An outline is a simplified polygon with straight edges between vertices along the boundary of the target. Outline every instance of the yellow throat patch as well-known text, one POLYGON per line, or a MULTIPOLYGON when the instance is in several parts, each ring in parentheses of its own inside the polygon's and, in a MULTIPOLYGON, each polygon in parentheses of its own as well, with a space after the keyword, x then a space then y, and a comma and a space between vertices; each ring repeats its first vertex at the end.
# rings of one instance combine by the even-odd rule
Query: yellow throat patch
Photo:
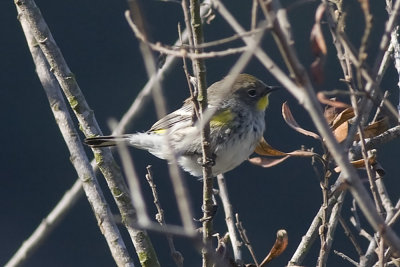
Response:
POLYGON ((269 103, 269 99, 268 98, 269 95, 268 94, 266 95, 260 99, 258 100, 257 105, 257 109, 260 111, 264 111, 267 107, 269 103))

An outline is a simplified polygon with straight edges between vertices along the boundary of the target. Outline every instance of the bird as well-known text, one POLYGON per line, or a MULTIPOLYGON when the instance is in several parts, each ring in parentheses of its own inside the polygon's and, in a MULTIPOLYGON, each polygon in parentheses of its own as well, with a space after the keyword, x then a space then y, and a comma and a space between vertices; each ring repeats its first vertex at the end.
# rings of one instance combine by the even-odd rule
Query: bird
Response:
MULTIPOLYGON (((265 128, 265 111, 269 104, 269 96, 277 87, 267 85, 253 75, 242 73, 235 78, 232 86, 228 87, 223 86, 227 79, 234 78, 229 75, 213 84, 207 88, 208 107, 213 113, 209 122, 210 128, 209 148, 212 154, 212 162, 211 171, 213 176, 227 172, 235 168, 243 162, 248 159, 263 136, 265 128)), ((159 158, 169 160, 172 151, 176 156, 179 166, 185 171, 196 177, 202 177, 203 160, 202 155, 202 140, 198 120, 195 115, 195 107, 191 99, 186 99, 181 107, 157 121, 148 131, 116 136, 100 136, 87 138, 84 142, 92 148, 115 146, 119 141, 134 147, 145 150, 159 158)))

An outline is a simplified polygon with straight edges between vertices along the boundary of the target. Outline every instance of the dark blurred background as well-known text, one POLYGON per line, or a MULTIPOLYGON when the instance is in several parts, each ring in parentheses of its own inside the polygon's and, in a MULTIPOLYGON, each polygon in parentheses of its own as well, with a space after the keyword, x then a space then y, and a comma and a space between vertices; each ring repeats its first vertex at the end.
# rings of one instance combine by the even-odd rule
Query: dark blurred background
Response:
MULTIPOLYGON (((76 180, 77 176, 69 160, 69 154, 55 122, 38 78, 19 23, 13 1, 0 0, 1 59, 0 64, 0 111, 2 150, 0 157, 0 209, 2 213, 0 224, 0 265, 4 265, 76 180)), ((127 8, 126 1, 64 1, 39 0, 37 3, 56 41, 75 76, 105 134, 110 133, 106 123, 109 118, 121 118, 146 82, 146 75, 137 41, 128 26, 123 14, 127 8)), ((273 168, 263 169, 246 162, 226 175, 229 192, 235 212, 239 213, 260 262, 274 242, 276 230, 283 228, 287 230, 289 237, 289 248, 270 266, 283 266, 288 262, 321 204, 321 193, 318 177, 314 172, 309 159, 293 158, 273 168)), ((82 197, 78 203, 24 266, 115 266, 86 199, 82 197)), ((287 100, 297 121, 306 129, 315 130, 308 115, 288 92, 281 90, 272 95, 266 120, 267 124, 266 139, 273 146, 284 151, 299 149, 303 144, 321 152, 319 143, 297 133, 287 126, 281 117, 281 104, 287 100)), ((145 166, 152 165, 167 223, 179 223, 169 178, 165 176, 168 164, 143 151, 130 149, 138 172, 143 179, 143 186, 150 215, 155 214, 150 190, 144 180, 145 166)), ((184 25, 180 4, 161 1, 144 1, 143 6, 153 40, 172 45, 177 38, 177 23, 184 25)), ((288 10, 300 59, 307 68, 313 61, 308 41, 318 1, 287 1, 282 2, 288 10)), ((379 159, 386 171, 385 181, 393 201, 397 201, 400 194, 398 161, 400 157, 398 140, 379 149, 379 159)), ((169 111, 176 109, 189 94, 180 61, 163 82, 169 111)), ((329 33, 324 25, 329 52, 325 68, 325 82, 315 87, 319 90, 347 89, 339 80, 342 76, 329 33)), ((374 17, 374 22, 369 51, 370 65, 374 59, 387 16, 385 10, 384 1, 375 1, 371 9, 374 17)), ((364 21, 356 0, 346 2, 348 32, 355 46, 359 47, 364 21)), ((225 76, 239 56, 206 60, 208 85, 225 76)), ((205 25, 205 40, 210 41, 233 35, 231 28, 218 15, 210 25, 205 25)), ((229 9, 247 30, 250 24, 251 1, 224 1, 229 9)), ((143 131, 149 128, 156 119, 153 103, 149 103, 132 125, 130 131, 143 131)), ((162 266, 174 266, 164 236, 150 233, 162 266)), ((201 266, 200 256, 185 239, 176 238, 177 248, 185 255, 185 266, 201 266)), ((185 173, 197 218, 201 217, 202 183, 185 173)), ((358 260, 357 255, 348 239, 339 225, 333 247, 358 260)), ((254 58, 245 70, 272 85, 278 85, 277 81, 254 58)), ((382 89, 390 91, 393 102, 397 106, 398 91, 395 71, 390 67, 382 84, 382 89)), ((263 40, 263 47, 280 65, 284 66, 270 35, 263 40)), ((314 266, 320 249, 317 240, 303 265, 314 266)), ((224 234, 225 229, 223 212, 221 207, 215 218, 215 230, 224 234)), ((327 266, 352 266, 332 253, 327 266)), ((344 217, 348 219, 351 198, 348 194, 343 210, 344 217)), ((98 175, 106 196, 113 203, 102 177, 98 175)), ((251 261, 249 253, 244 249, 246 263, 251 261)), ((126 243, 138 263, 132 247, 126 238, 126 243)), ((360 238, 363 249, 369 244, 360 238)), ((230 46, 243 45, 239 40, 230 46)), ((125 238, 127 233, 121 228, 125 238)), ((87 155, 92 158, 90 149, 87 155)), ((398 223, 395 228, 399 232, 398 223)))

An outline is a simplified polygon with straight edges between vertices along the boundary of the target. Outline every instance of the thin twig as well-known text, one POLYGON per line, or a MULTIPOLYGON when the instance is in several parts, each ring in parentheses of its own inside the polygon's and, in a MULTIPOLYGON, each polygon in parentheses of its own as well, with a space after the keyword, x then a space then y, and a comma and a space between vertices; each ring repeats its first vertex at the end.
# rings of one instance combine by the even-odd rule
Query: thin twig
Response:
MULTIPOLYGON (((191 77, 188 70, 187 66, 186 57, 182 58, 183 64, 183 68, 187 82, 191 97, 191 100, 193 104, 194 117, 192 118, 192 122, 193 121, 197 120, 200 116, 199 112, 199 108, 197 100, 197 93, 199 93, 195 90, 193 88, 191 81, 190 82, 191 77)), ((178 24, 178 32, 181 40, 181 35, 180 24, 178 24)), ((187 1, 186 0, 182 0, 182 5, 183 9, 185 6, 183 3, 187 1)), ((183 43, 182 40, 181 43, 183 43)))
MULTIPOLYGON (((321 206, 318 212, 315 216, 306 233, 303 237, 295 252, 289 262, 287 266, 297 266, 301 265, 303 261, 310 249, 317 237, 320 226, 322 222, 322 213, 325 208, 321 206)), ((336 203, 336 194, 333 194, 330 198, 328 204, 328 213, 336 203)))
POLYGON ((251 14, 251 28, 253 31, 256 27, 257 23, 257 18, 258 4, 258 0, 253 0, 251 14))
POLYGON ((344 230, 345 235, 348 237, 356 250, 359 256, 360 256, 364 253, 363 252, 356 238, 351 231, 346 222, 340 214, 339 217, 339 221, 341 225, 344 230))
POLYGON ((325 261, 321 259, 325 259, 327 254, 326 251, 327 246, 326 242, 328 226, 328 216, 329 216, 328 212, 329 188, 329 177, 326 172, 324 176, 324 181, 320 182, 320 186, 322 191, 322 197, 323 201, 322 208, 322 214, 321 218, 322 220, 320 228, 319 226, 320 243, 321 243, 317 266, 321 267, 325 265, 325 261))
POLYGON ((383 105, 384 107, 384 102, 387 101, 389 95, 389 91, 385 91, 381 102, 379 106, 378 106, 375 114, 374 117, 371 122, 372 123, 376 121, 377 121, 378 118, 382 111, 383 105))
POLYGON ((339 196, 337 199, 337 202, 332 209, 330 216, 329 222, 327 226, 326 237, 326 241, 321 249, 324 253, 321 253, 319 258, 318 261, 320 266, 326 266, 327 261, 334 238, 334 235, 338 221, 339 221, 340 214, 346 192, 347 191, 343 191, 339 196))
POLYGON ((375 177, 371 169, 371 164, 369 163, 367 151, 365 148, 364 132, 362 128, 359 126, 358 132, 359 132, 361 146, 362 150, 362 154, 364 161, 365 166, 369 182, 371 191, 373 196, 377 211, 382 215, 383 210, 382 203, 376 185, 375 181, 375 177))
POLYGON ((245 245, 249 251, 256 266, 259 266, 255 253, 253 249, 246 233, 246 231, 243 226, 241 221, 239 220, 239 216, 236 212, 235 216, 236 218, 236 222, 235 224, 241 238, 245 245))
POLYGON ((235 229, 234 216, 231 203, 230 202, 227 188, 225 180, 224 175, 221 174, 217 176, 218 187, 219 189, 219 195, 221 199, 223 207, 225 214, 225 220, 228 230, 229 234, 229 238, 232 246, 235 261, 238 265, 242 265, 242 255, 241 248, 242 244, 239 240, 239 238, 235 229))
MULTIPOLYGON (((148 45, 152 50, 160 52, 160 53, 177 57, 187 58, 194 59, 203 59, 229 56, 235 54, 241 53, 246 50, 246 46, 234 48, 230 48, 219 51, 213 51, 197 53, 186 50, 192 47, 191 46, 185 45, 175 48, 171 48, 163 45, 159 43, 152 43, 146 40, 145 36, 143 34, 134 23, 130 25, 135 34, 137 38, 148 45)), ((269 30, 266 26, 265 29, 258 29, 251 31, 238 35, 221 40, 214 41, 212 44, 209 43, 201 45, 195 46, 196 49, 207 47, 211 45, 219 45, 226 42, 241 38, 244 36, 252 35, 260 31, 269 30)))
MULTIPOLYGON (((117 142, 117 148, 128 185, 129 190, 132 201, 132 205, 134 206, 137 213, 137 223, 145 227, 151 223, 150 217, 148 216, 147 211, 146 203, 145 203, 141 187, 137 173, 134 167, 134 163, 131 157, 126 144, 122 142, 117 142)), ((111 129, 115 128, 116 121, 110 119, 108 122, 109 128, 111 129)))
POLYGON ((377 171, 378 166, 380 166, 379 162, 372 166, 374 171, 375 171, 375 182, 382 204, 382 205, 386 212, 386 217, 385 221, 388 222, 388 219, 392 217, 393 216, 394 208, 389 196, 388 191, 387 193, 386 187, 384 183, 384 178, 380 171, 377 171))
POLYGON ((343 253, 336 250, 334 250, 334 253, 339 256, 343 258, 345 260, 346 260, 355 266, 359 266, 359 264, 348 256, 343 253))
MULTIPOLYGON (((79 200, 79 196, 83 195, 84 191, 82 189, 82 181, 78 178, 70 189, 66 191, 62 198, 52 210, 42 221, 28 238, 23 243, 5 265, 7 267, 22 266, 35 252, 56 227, 64 218, 70 210, 74 207, 75 203, 79 200)), ((37 72, 40 73, 40 72, 37 68, 37 72)), ((92 164, 92 166, 96 164, 92 164)))
MULTIPOLYGON (((153 179, 153 173, 151 169, 150 165, 146 167, 147 170, 146 179, 152 191, 154 202, 155 205, 157 210, 156 219, 161 226, 165 226, 166 224, 164 216, 164 211, 161 206, 158 195, 157 191, 156 186, 153 179)), ((182 267, 184 259, 182 255, 179 251, 176 250, 173 239, 172 235, 166 235, 167 241, 170 249, 171 255, 175 263, 178 267, 182 267)))
POLYGON ((350 222, 351 222, 358 232, 359 235, 366 238, 366 239, 370 241, 374 239, 373 238, 367 231, 362 228, 361 224, 357 210, 356 202, 357 201, 353 200, 351 211, 353 213, 353 217, 350 218, 350 222))

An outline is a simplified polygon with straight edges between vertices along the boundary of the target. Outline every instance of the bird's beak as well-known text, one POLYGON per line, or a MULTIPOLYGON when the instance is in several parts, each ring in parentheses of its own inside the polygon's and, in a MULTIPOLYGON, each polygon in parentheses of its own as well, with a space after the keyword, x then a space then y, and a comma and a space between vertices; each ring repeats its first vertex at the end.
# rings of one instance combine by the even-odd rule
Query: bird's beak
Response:
POLYGON ((270 94, 270 93, 279 89, 283 87, 280 86, 267 86, 266 89, 267 89, 266 94, 270 94))

